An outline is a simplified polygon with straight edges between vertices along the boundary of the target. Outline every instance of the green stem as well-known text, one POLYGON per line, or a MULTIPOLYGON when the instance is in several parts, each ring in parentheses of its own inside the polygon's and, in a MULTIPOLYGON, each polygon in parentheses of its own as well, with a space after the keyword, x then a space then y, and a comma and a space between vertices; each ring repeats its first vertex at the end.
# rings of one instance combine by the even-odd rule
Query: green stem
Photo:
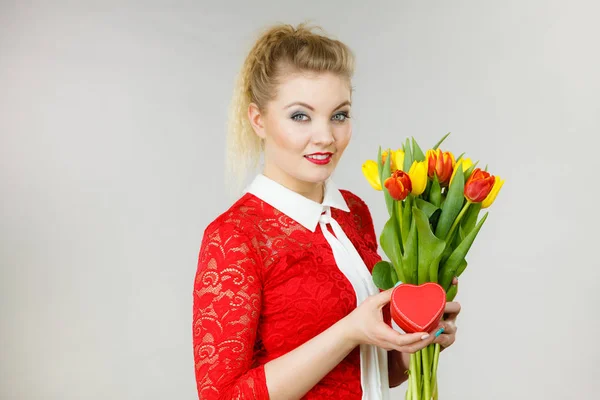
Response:
MULTIPOLYGON (((466 212, 469 207, 471 203, 471 202, 467 200, 466 204, 464 205, 459 214, 453 223, 447 235, 446 236, 447 240, 452 238, 452 233, 453 235, 454 231, 460 222, 460 221, 466 212)), ((451 242, 446 242, 449 243, 451 242)))
POLYGON ((395 199, 395 212, 396 220, 397 224, 396 224, 398 236, 400 238, 399 243, 402 254, 404 254, 404 238, 402 237, 403 219, 403 202, 401 201, 396 201, 395 199))
POLYGON ((409 389, 411 389, 412 400, 419 400, 419 395, 417 381, 417 353, 412 353, 410 357, 410 376, 409 389))
POLYGON ((421 359, 421 353, 420 351, 415 353, 416 355, 416 362, 417 378, 418 390, 419 394, 421 393, 421 389, 422 385, 421 384, 421 380, 423 373, 421 359))
POLYGON ((435 344, 435 349, 433 359, 431 380, 433 389, 434 397, 435 399, 437 396, 437 372, 439 361, 439 357, 441 349, 440 344, 435 344))
POLYGON ((431 364, 431 360, 429 356, 429 349, 428 347, 421 350, 423 359, 423 363, 424 383, 424 399, 429 400, 431 399, 432 392, 431 387, 431 377, 430 375, 432 366, 431 364))

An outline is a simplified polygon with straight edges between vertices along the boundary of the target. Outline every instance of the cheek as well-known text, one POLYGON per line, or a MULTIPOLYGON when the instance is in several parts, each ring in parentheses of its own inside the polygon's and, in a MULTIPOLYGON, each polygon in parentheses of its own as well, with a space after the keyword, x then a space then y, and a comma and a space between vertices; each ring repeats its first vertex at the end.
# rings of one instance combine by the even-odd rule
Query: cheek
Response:
POLYGON ((347 126, 341 127, 336 130, 335 133, 336 148, 339 153, 342 153, 348 145, 352 136, 352 127, 349 123, 347 126))
POLYGON ((274 143, 278 149, 293 153, 296 152, 302 152, 306 147, 310 137, 303 131, 302 127, 292 121, 288 123, 287 121, 278 124, 274 128, 270 136, 271 136, 274 143))

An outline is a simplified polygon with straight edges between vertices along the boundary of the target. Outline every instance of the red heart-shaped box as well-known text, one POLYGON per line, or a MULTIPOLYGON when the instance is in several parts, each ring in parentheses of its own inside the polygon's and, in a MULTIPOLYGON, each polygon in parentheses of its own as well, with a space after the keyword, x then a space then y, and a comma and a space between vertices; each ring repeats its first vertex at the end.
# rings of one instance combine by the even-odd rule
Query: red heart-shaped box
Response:
POLYGON ((443 288, 439 284, 430 282, 419 285, 405 284, 401 284, 393 289, 391 299, 391 316, 398 326, 406 333, 425 332, 430 332, 436 328, 444 312, 446 301, 446 294, 443 288))

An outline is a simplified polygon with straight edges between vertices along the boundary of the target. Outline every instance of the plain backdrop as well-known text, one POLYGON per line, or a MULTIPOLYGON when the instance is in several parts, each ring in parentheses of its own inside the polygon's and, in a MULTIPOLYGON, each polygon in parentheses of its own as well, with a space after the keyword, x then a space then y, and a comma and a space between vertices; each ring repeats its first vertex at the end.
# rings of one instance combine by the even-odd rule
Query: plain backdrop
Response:
MULTIPOLYGON (((458 299, 462 305, 456 344, 442 355, 439 373, 441 400, 498 399, 598 399, 600 364, 598 344, 599 313, 598 150, 600 127, 600 28, 597 22, 600 6, 594 1, 276 1, 1 1, 0 6, 0 396, 2 400, 196 399, 192 343, 192 287, 204 227, 232 203, 222 180, 226 117, 235 75, 259 30, 273 23, 311 21, 350 46, 356 54, 353 139, 334 175, 337 184, 360 195, 370 207, 379 233, 387 216, 381 194, 372 190, 361 175, 361 163, 376 156, 378 146, 397 148, 406 137, 414 136, 425 149, 451 131, 444 148, 471 156, 507 181, 469 255, 469 267, 461 278, 458 299)), ((406 385, 392 391, 394 398, 403 399, 406 385)))

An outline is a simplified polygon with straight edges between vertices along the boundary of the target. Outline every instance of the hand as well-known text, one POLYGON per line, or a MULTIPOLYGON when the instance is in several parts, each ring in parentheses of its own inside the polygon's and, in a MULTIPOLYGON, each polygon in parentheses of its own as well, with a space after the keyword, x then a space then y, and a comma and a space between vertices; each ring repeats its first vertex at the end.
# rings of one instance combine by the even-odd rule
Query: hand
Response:
POLYGON ((393 288, 374 295, 370 296, 354 310, 344 318, 347 325, 348 338, 357 345, 362 344, 372 344, 387 350, 396 350, 403 353, 414 353, 433 343, 435 338, 433 333, 421 332, 409 334, 403 334, 393 329, 384 322, 382 309, 391 299, 393 288))
MULTIPOLYGON (((457 302, 454 301, 446 303, 444 313, 444 319, 440 322, 439 327, 444 327, 444 332, 438 337, 434 341, 434 343, 439 343, 442 350, 450 346, 455 342, 457 329, 456 322, 457 317, 461 309, 461 305, 457 302)), ((452 284, 457 285, 459 280, 455 277, 452 284)))

